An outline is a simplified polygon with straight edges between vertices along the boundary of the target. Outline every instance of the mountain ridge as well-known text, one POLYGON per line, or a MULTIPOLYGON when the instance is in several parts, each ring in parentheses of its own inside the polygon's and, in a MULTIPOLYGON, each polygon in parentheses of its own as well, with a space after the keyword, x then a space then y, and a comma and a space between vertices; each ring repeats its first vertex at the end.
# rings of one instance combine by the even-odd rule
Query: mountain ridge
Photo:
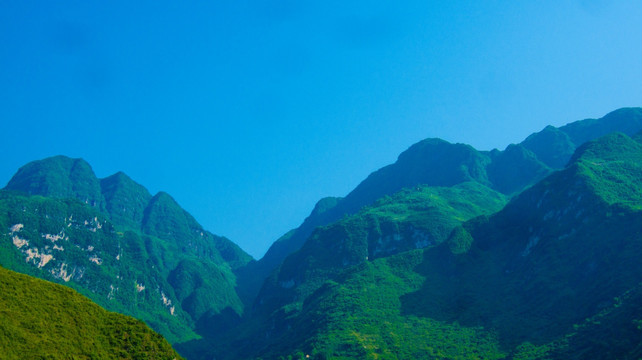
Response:
POLYGON ((316 228, 336 221, 345 215, 352 214, 362 207, 370 204, 382 195, 390 195, 406 186, 413 186, 422 184, 435 185, 444 184, 473 179, 507 195, 515 194, 542 179, 553 171, 564 167, 577 147, 587 141, 614 131, 620 131, 631 136, 642 130, 642 108, 622 108, 613 111, 598 119, 587 119, 575 121, 559 127, 547 126, 539 132, 529 135, 521 144, 509 144, 505 150, 477 151, 469 145, 461 144, 452 144, 440 139, 427 139, 416 143, 400 154, 396 162, 373 172, 347 195, 320 214, 312 211, 299 227, 290 231, 275 241, 262 258, 247 265, 247 269, 239 269, 238 274, 245 304, 250 303, 259 290, 261 282, 256 279, 257 274, 265 279, 286 257, 299 249, 316 228), (422 153, 426 153, 433 162, 433 167, 420 167, 418 163, 423 160, 422 153), (441 178, 431 178, 430 174, 442 169, 450 169, 446 174, 440 174, 441 178), (460 153, 454 160, 444 148, 455 149, 460 153), (429 150, 435 150, 445 152, 441 157, 429 150), (385 176, 386 172, 396 174, 392 178, 385 176), (447 164, 458 159, 455 166, 447 164), (414 158, 420 161, 409 161, 414 158))
MULTIPOLYGON (((256 301, 253 314, 234 333, 222 337, 228 345, 217 343, 218 351, 211 348, 203 352, 203 357, 242 358, 303 357, 306 353, 312 358, 439 358, 546 359, 583 358, 575 354, 592 354, 591 358, 631 358, 640 352, 639 308, 636 304, 642 272, 637 264, 642 254, 642 197, 639 190, 642 179, 642 144, 624 133, 614 133, 587 143, 577 149, 564 169, 552 173, 515 197, 496 213, 482 215, 460 223, 437 245, 371 258, 350 232, 368 241, 377 240, 359 230, 361 226, 376 232, 379 225, 367 222, 335 231, 346 219, 318 229, 302 248, 291 255, 268 279, 256 301), (352 246, 359 261, 345 263, 342 251, 352 246), (318 237, 325 231, 329 242, 318 242, 318 237), (604 170, 607 161, 617 162, 618 166, 604 170), (307 249, 316 243, 320 244, 313 252, 307 249), (599 326, 601 320, 611 325, 607 328, 599 326)), ((414 191, 406 189, 397 195, 407 199, 414 191)), ((409 214, 406 209, 397 214, 409 214)))

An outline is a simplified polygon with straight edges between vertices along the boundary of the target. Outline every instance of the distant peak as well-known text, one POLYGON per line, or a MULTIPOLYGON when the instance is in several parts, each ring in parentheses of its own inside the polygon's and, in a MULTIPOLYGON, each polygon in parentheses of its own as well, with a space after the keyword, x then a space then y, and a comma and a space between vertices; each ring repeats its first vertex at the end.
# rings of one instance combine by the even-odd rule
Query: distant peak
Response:
POLYGON ((176 202, 170 194, 164 191, 159 191, 153 196, 152 200, 160 200, 158 199, 166 200, 164 199, 170 200, 174 202, 176 202))
POLYGON ((169 207, 182 209, 176 200, 168 193, 163 191, 159 191, 153 196, 149 202, 149 207, 155 207, 159 206, 164 207, 169 207))
POLYGON ((630 137, 623 133, 619 132, 615 132, 601 137, 595 140, 587 142, 579 147, 574 154, 569 162, 572 163, 582 160, 599 159, 608 159, 614 155, 621 156, 622 154, 635 153, 639 153, 642 147, 642 145, 630 137))
POLYGON ((130 179, 130 177, 128 175, 121 171, 118 171, 118 172, 112 175, 112 176, 120 178, 125 178, 130 179))
POLYGON ((99 182, 91 167, 85 160, 78 158, 71 158, 62 155, 58 155, 29 163, 20 168, 4 189, 21 191, 31 195, 38 195, 59 198, 74 198, 99 208, 104 207, 104 199, 101 193, 99 182))
POLYGON ((325 197, 323 198, 317 202, 310 216, 317 216, 335 207, 342 198, 340 197, 325 197))
POLYGON ((137 185, 142 186, 134 181, 133 179, 123 172, 119 171, 109 176, 102 179, 101 178, 101 182, 108 183, 132 183, 137 185))
POLYGON ((477 153, 477 151, 470 145, 459 143, 451 143, 445 140, 438 138, 428 138, 412 145, 405 151, 400 154, 398 158, 399 162, 408 161, 415 161, 420 158, 423 158, 427 156, 444 156, 456 153, 477 153))
POLYGON ((626 115, 624 116, 628 116, 635 115, 642 116, 642 108, 638 107, 623 107, 610 112, 603 117, 621 116, 626 115))
POLYGON ((21 169, 25 168, 38 167, 43 167, 47 166, 56 165, 60 166, 64 168, 70 168, 77 164, 81 164, 86 165, 90 167, 88 162, 81 158, 73 158, 63 155, 57 155, 38 160, 32 161, 23 166, 21 169))

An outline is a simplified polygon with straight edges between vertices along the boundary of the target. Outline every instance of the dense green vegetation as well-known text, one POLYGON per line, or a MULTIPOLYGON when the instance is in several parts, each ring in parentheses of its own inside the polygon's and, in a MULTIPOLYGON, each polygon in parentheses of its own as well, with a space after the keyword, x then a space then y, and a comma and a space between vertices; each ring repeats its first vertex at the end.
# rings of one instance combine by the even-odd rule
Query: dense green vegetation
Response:
POLYGON ((218 339, 191 355, 195 357, 250 358, 330 358, 415 359, 478 358, 495 359, 638 358, 642 349, 639 300, 642 271, 638 264, 642 250, 642 228, 639 193, 642 182, 642 145, 624 134, 613 134, 579 147, 566 168, 551 175, 515 197, 502 210, 503 196, 474 181, 450 187, 421 186, 398 192, 332 224, 316 229, 301 249, 287 258, 265 283, 254 304, 252 312, 235 330, 218 339), (417 229, 432 240, 416 249, 417 229))
POLYGON ((487 358, 497 358, 499 351, 493 335, 480 328, 464 328, 438 321, 401 314, 400 298, 405 294, 419 289, 422 277, 408 272, 413 262, 421 258, 415 249, 431 248, 447 240, 452 232, 464 221, 483 214, 490 214, 502 208, 506 201, 503 195, 475 182, 468 182, 449 187, 421 186, 384 197, 357 213, 328 226, 317 229, 303 247, 284 262, 276 273, 268 279, 254 304, 250 319, 236 330, 252 339, 252 345, 242 345, 245 352, 238 353, 240 346, 226 344, 235 344, 234 340, 226 336, 217 340, 216 348, 226 349, 216 353, 217 357, 242 358, 257 354, 252 352, 265 346, 260 355, 270 359, 294 349, 319 357, 369 358, 374 357, 393 358, 391 354, 401 354, 406 358, 415 358, 424 351, 451 357, 474 358, 476 353, 465 350, 470 343, 475 343, 495 354, 487 358), (394 254, 409 252, 415 256, 397 258, 394 254), (391 338, 397 339, 395 344, 387 344, 391 338), (269 334, 266 339, 257 334, 269 334))
POLYGON ((576 148, 586 142, 617 131, 631 136, 642 130, 642 108, 623 108, 612 112, 599 119, 588 119, 574 122, 558 128, 550 126, 530 136, 520 144, 510 145, 503 151, 480 152, 465 144, 452 144, 440 139, 427 139, 413 145, 399 156, 397 162, 374 172, 343 199, 336 198, 319 205, 325 211, 313 211, 300 226, 276 241, 261 260, 248 264, 247 269, 239 269, 239 285, 243 290, 243 300, 247 303, 258 293, 263 280, 284 261, 286 257, 302 247, 316 227, 327 225, 339 220, 344 216, 356 213, 364 206, 371 205, 381 197, 393 194, 405 188, 411 188, 422 185, 433 186, 451 186, 464 182, 478 182, 506 195, 513 196, 539 181, 555 170, 562 169, 570 159, 576 148))
POLYGON ((146 189, 121 172, 99 181, 84 161, 60 156, 31 163, 20 169, 5 190, 0 191, 0 228, 5 229, 0 235, 0 265, 11 269, 70 286, 109 310, 116 311, 141 319, 172 342, 180 342, 200 337, 196 331, 200 323, 227 309, 239 314, 243 313, 243 306, 235 291, 236 281, 233 269, 246 264, 251 258, 229 240, 207 232, 167 194, 160 193, 152 197, 146 189), (194 279, 185 284, 181 279, 194 279))
POLYGON ((524 343, 515 350, 514 359, 547 359, 551 358, 562 359, 638 359, 642 357, 642 306, 642 284, 639 284, 620 296, 614 298, 612 302, 598 313, 573 326, 572 331, 552 342, 537 346, 530 343, 524 343))
POLYGON ((180 358, 164 338, 151 330, 142 322, 130 317, 106 311, 83 296, 68 288, 31 277, 0 268, 0 346, 0 353, 3 359, 174 359, 180 358))
POLYGON ((85 162, 57 156, 24 166, 0 195, 0 265, 72 287, 108 309, 136 316, 167 337, 185 357, 192 359, 351 359, 523 359, 640 358, 642 354, 642 269, 639 265, 642 246, 642 110, 620 109, 600 119, 583 120, 559 128, 549 127, 502 151, 480 152, 469 146, 430 138, 410 147, 395 163, 373 173, 345 198, 323 198, 300 227, 283 235, 260 261, 253 261, 230 241, 207 232, 165 192, 152 195, 121 172, 99 181, 85 162))
POLYGON ((32 162, 20 168, 4 189, 21 191, 28 194, 59 198, 73 198, 102 210, 105 206, 105 202, 101 192, 100 180, 96 178, 90 165, 81 159, 73 159, 62 156, 58 156, 32 162))

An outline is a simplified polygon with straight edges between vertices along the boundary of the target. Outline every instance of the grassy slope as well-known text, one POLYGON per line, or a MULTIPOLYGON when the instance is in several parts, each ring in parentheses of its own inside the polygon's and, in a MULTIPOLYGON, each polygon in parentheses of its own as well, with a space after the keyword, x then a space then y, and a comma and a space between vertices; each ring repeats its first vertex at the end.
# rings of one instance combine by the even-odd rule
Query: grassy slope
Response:
POLYGON ((54 359, 174 359, 180 358, 163 337, 152 331, 141 321, 122 315, 106 311, 83 296, 68 288, 31 277, 0 268, 0 352, 3 359, 33 359, 37 358, 54 359))

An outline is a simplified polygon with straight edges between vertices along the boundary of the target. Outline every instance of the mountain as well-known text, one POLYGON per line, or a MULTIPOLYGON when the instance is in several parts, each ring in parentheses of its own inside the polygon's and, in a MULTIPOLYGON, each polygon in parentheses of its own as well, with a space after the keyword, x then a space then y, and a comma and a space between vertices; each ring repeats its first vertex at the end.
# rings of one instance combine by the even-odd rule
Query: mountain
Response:
POLYGON ((220 335, 220 339, 192 355, 196 358, 307 358, 388 358, 392 359, 431 358, 538 359, 621 359, 642 357, 642 311, 639 305, 642 292, 642 241, 642 134, 632 138, 622 133, 614 133, 578 146, 564 169, 554 172, 505 203, 503 195, 473 180, 450 187, 423 186, 402 190, 332 224, 316 229, 300 250, 290 255, 265 282, 248 317, 233 331, 220 335))
POLYGON ((143 322, 126 316, 106 311, 85 297, 66 287, 0 268, 0 318, 0 350, 3 359, 33 359, 37 358, 56 359, 82 358, 105 359, 179 359, 180 357, 171 347, 167 341, 147 327, 143 322))
POLYGON ((263 258, 237 270, 243 301, 248 305, 258 293, 263 280, 283 262, 287 256, 300 249, 316 227, 327 225, 340 219, 345 215, 353 214, 384 196, 393 194, 405 188, 423 185, 434 186, 452 186, 463 182, 474 181, 509 196, 517 194, 556 170, 562 169, 570 159, 576 148, 586 142, 616 131, 632 136, 642 129, 642 108, 623 108, 614 111, 599 119, 588 119, 574 122, 558 128, 547 126, 543 130, 528 137, 520 144, 511 144, 504 150, 478 151, 468 145, 452 144, 440 139, 427 139, 413 145, 399 156, 397 162, 374 172, 345 197, 321 201, 299 227, 285 234, 270 247, 263 258), (324 211, 315 211, 320 206, 324 211))
POLYGON ((62 156, 57 156, 50 158, 32 162, 20 168, 5 187, 6 190, 17 190, 27 194, 58 198, 73 198, 102 210, 105 208, 105 200, 102 195, 100 182, 96 177, 90 165, 82 159, 73 159, 62 156))
MULTIPOLYGON (((111 220, 115 223, 127 228, 138 229, 142 228, 144 212, 152 197, 148 190, 141 185, 135 182, 123 172, 118 173, 100 180, 101 193, 105 199, 106 205, 106 210, 111 220)), ((40 195, 47 196, 45 193, 40 195)))
POLYGON ((70 286, 105 308, 138 317, 166 337, 188 359, 314 359, 339 358, 432 359, 455 358, 494 359, 630 359, 642 357, 642 268, 638 267, 642 253, 642 109, 628 108, 614 111, 600 119, 587 119, 556 128, 550 126, 503 150, 479 151, 467 145, 429 138, 408 148, 395 163, 374 172, 344 198, 322 198, 302 225, 277 240, 262 260, 254 261, 231 241, 208 232, 167 193, 152 194, 121 172, 100 180, 83 160, 55 157, 24 165, 0 194, 0 265, 70 286))
POLYGON ((169 194, 161 192, 153 196, 143 187, 121 172, 99 180, 84 160, 57 156, 30 163, 22 167, 0 193, 0 227, 7 230, 0 235, 0 264, 10 269, 70 286, 105 308, 142 319, 173 343, 199 338, 202 326, 219 313, 231 311, 239 316, 243 311, 243 305, 235 292, 236 280, 233 270, 248 263, 252 258, 229 240, 206 231, 169 194))

